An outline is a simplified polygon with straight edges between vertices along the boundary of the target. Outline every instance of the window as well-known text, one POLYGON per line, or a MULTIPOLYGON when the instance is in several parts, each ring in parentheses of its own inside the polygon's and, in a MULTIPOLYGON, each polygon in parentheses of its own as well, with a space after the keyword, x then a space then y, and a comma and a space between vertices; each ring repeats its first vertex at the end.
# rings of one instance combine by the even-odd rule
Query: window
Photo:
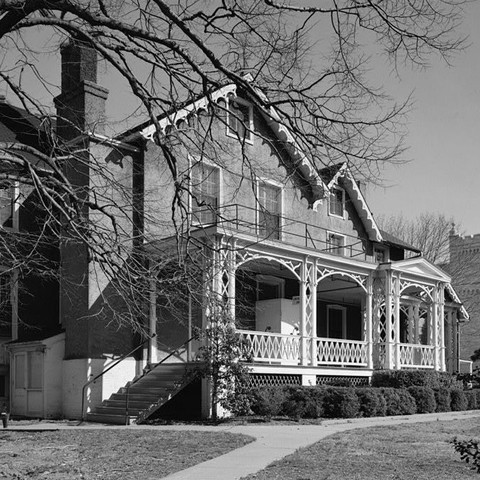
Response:
POLYGON ((332 338, 347 339, 346 316, 346 308, 341 306, 335 305, 327 305, 327 337, 332 338))
POLYGON ((206 164, 203 162, 198 162, 193 165, 191 178, 192 184, 192 212, 194 222, 204 225, 208 224, 212 224, 216 222, 217 209, 219 205, 219 169, 214 166, 206 164))
POLYGON ((252 106, 230 98, 228 109, 228 133, 242 139, 240 140, 252 141, 253 119, 253 111, 252 106))
POLYGON ((263 182, 258 184, 258 200, 259 204, 258 221, 258 228, 259 234, 264 236, 269 239, 280 239, 281 221, 281 188, 277 186, 263 182))
POLYGON ((327 252, 337 255, 344 255, 345 239, 343 235, 327 232, 327 252))
POLYGON ((375 247, 374 250, 374 258, 376 263, 383 263, 388 261, 388 252, 386 249, 382 248, 375 247))
POLYGON ((0 279, 0 337, 11 337, 12 317, 12 308, 11 297, 12 293, 11 279, 11 275, 5 272, 1 272, 0 279))
POLYGON ((0 184, 0 225, 6 228, 14 228, 15 224, 14 218, 16 213, 15 209, 16 199, 16 189, 14 183, 9 183, 5 184, 0 184))
POLYGON ((345 198, 345 194, 343 190, 338 188, 331 189, 329 200, 329 214, 343 218, 344 216, 345 198))

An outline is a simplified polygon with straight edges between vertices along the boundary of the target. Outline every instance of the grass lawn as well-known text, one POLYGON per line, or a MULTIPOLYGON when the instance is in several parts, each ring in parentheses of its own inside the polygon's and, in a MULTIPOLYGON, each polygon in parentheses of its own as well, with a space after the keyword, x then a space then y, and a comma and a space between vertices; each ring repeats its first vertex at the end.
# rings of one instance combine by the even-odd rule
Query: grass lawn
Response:
POLYGON ((117 430, 63 430, 47 432, 18 432, 5 430, 0 432, 0 479, 29 480, 33 479, 66 480, 157 480, 162 477, 223 454, 248 443, 254 439, 246 436, 212 432, 174 432, 145 430, 141 431, 117 430))
POLYGON ((388 426, 354 430, 329 437, 308 448, 302 449, 280 461, 274 463, 261 472, 244 478, 250 480, 370 480, 374 479, 389 480, 459 480, 475 479, 480 480, 480 475, 469 469, 468 465, 462 461, 449 442, 456 436, 460 439, 480 438, 480 418, 465 420, 423 423, 407 425, 388 426))

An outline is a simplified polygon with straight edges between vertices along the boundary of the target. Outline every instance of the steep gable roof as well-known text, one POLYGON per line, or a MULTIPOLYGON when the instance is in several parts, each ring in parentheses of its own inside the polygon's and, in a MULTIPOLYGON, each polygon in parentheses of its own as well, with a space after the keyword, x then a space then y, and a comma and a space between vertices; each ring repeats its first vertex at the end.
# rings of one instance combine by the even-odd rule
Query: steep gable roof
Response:
MULTIPOLYGON (((311 193, 307 199, 311 207, 317 201, 325 197, 326 186, 317 169, 301 148, 274 108, 269 106, 268 112, 258 109, 266 123, 278 140, 282 143, 291 159, 291 164, 287 165, 302 182, 308 183, 311 193)), ((162 134, 166 133, 169 128, 176 128, 181 122, 185 121, 191 116, 199 115, 208 111, 210 105, 219 104, 224 101, 226 105, 230 99, 238 97, 238 87, 234 84, 229 84, 211 92, 209 95, 204 95, 188 103, 183 107, 160 116, 158 122, 162 134)), ((156 125, 150 121, 132 129, 120 136, 121 141, 128 142, 138 137, 153 141, 156 134, 156 125)), ((266 100, 265 96, 258 88, 254 87, 258 96, 266 100)))
POLYGON ((319 171, 321 176, 327 184, 327 191, 330 192, 339 184, 339 180, 342 179, 342 186, 347 192, 351 201, 355 208, 369 236, 370 240, 381 243, 384 239, 371 211, 368 206, 364 196, 358 184, 346 162, 324 168, 319 171))
MULTIPOLYGON (((0 98, 0 142, 10 144, 23 144, 34 148, 41 152, 45 149, 46 136, 40 119, 23 109, 6 102, 4 98, 0 98)), ((21 156, 34 165, 38 165, 45 169, 45 163, 35 155, 29 152, 22 152, 21 156)))

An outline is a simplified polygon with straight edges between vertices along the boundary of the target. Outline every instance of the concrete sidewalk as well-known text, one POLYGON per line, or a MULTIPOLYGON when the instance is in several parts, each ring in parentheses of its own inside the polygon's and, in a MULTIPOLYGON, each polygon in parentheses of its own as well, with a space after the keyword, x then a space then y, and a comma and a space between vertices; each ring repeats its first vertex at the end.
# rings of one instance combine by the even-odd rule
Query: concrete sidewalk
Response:
POLYGON ((188 425, 154 426, 135 425, 129 426, 107 426, 103 424, 84 423, 80 425, 76 422, 42 422, 29 425, 12 425, 7 430, 16 431, 54 430, 67 429, 101 429, 162 430, 204 431, 225 432, 248 435, 254 437, 255 441, 245 446, 213 459, 194 466, 163 478, 163 480, 236 480, 263 469, 271 463, 288 455, 300 448, 306 447, 330 435, 352 429, 423 422, 456 420, 480 417, 480 410, 452 412, 392 417, 381 417, 335 420, 326 420, 318 425, 252 425, 234 426, 226 424, 215 426, 188 425))
POLYGON ((221 430, 254 436, 257 440, 243 447, 216 458, 163 478, 163 480, 236 480, 263 469, 273 462, 293 453, 300 448, 306 447, 328 436, 336 433, 359 428, 407 423, 417 423, 441 420, 453 420, 480 417, 480 409, 475 411, 439 413, 396 417, 382 417, 325 421, 320 425, 278 426, 237 426, 230 428, 217 427, 216 431, 221 430))

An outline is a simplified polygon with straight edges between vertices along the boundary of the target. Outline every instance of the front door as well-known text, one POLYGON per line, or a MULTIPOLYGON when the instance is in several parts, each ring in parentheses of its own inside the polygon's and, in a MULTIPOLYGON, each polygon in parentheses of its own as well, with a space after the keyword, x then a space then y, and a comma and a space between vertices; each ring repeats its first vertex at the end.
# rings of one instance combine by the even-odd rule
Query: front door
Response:
POLYGON ((12 397, 11 414, 32 417, 43 417, 43 351, 28 351, 24 352, 13 353, 13 366, 12 377, 13 381, 12 390, 12 397))

